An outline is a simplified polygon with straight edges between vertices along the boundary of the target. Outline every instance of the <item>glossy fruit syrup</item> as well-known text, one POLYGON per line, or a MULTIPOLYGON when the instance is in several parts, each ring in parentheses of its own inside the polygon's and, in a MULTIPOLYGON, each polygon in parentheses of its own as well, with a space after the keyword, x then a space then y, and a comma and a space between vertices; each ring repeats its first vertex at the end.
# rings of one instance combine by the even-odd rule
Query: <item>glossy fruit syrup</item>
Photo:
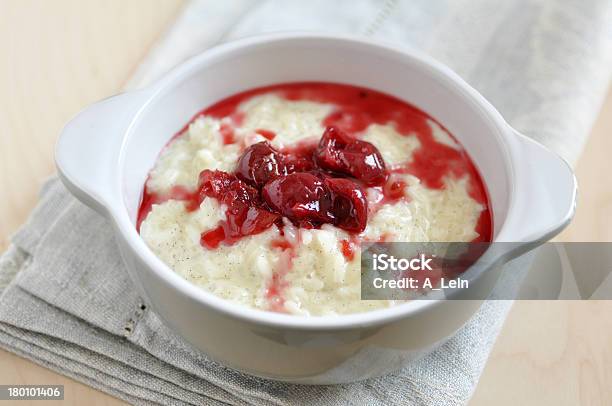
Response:
MULTIPOLYGON (((366 228, 369 210, 365 189, 371 187, 379 189, 381 196, 380 203, 389 203, 406 197, 404 190, 408 185, 392 177, 394 173, 411 174, 419 178, 424 185, 432 189, 443 189, 445 177, 468 177, 470 196, 486 208, 481 214, 476 229, 480 236, 474 241, 491 241, 491 217, 485 188, 479 175, 466 153, 436 141, 427 120, 433 120, 427 114, 400 100, 380 92, 353 86, 324 83, 291 83, 256 89, 230 97, 200 112, 194 119, 204 115, 224 120, 220 133, 224 144, 237 143, 232 125, 239 126, 242 120, 238 105, 251 97, 265 93, 274 93, 289 100, 303 100, 336 105, 322 123, 325 129, 318 142, 304 142, 279 150, 265 140, 244 148, 233 173, 205 170, 201 172, 196 191, 189 191, 177 186, 168 195, 158 196, 145 188, 138 216, 138 228, 151 210, 152 205, 170 199, 184 200, 188 210, 196 210, 204 198, 216 198, 227 207, 226 218, 216 228, 202 232, 201 245, 208 249, 214 249, 221 245, 232 245, 243 237, 260 233, 274 226, 283 228, 283 216, 301 228, 317 228, 324 224, 331 224, 348 232, 351 237, 341 243, 341 249, 348 261, 354 258, 355 247, 359 245, 359 234, 366 228), (374 144, 359 139, 359 134, 372 124, 386 124, 392 122, 399 133, 406 136, 416 134, 420 143, 409 163, 389 167, 374 144)), ((277 134, 267 129, 258 129, 255 131, 267 140, 273 140, 277 134)), ((283 251, 289 250, 290 245, 282 239, 273 243, 273 248, 283 251)), ((177 136, 187 130, 187 125, 177 136)))

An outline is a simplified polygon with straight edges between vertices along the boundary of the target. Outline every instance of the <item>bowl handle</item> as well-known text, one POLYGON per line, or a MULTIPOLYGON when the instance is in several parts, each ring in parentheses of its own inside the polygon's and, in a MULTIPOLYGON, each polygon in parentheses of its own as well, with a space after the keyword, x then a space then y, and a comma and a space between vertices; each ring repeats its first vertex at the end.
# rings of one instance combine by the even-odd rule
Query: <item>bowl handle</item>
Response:
MULTIPOLYGON (((514 208, 512 216, 506 220, 502 232, 504 236, 512 236, 512 242, 526 244, 525 249, 531 249, 552 238, 568 225, 575 212, 577 188, 576 179, 568 163, 555 153, 529 138, 512 129, 515 134, 516 145, 514 145, 516 182, 514 208)), ((499 239, 503 241, 510 241, 508 237, 499 239)))
POLYGON ((55 154, 55 159, 60 178, 66 187, 82 202, 105 216, 108 212, 107 208, 118 194, 112 192, 113 184, 112 179, 117 175, 119 154, 125 133, 137 110, 141 107, 145 97, 144 91, 137 91, 117 95, 98 102, 84 109, 65 126, 56 145, 55 154))

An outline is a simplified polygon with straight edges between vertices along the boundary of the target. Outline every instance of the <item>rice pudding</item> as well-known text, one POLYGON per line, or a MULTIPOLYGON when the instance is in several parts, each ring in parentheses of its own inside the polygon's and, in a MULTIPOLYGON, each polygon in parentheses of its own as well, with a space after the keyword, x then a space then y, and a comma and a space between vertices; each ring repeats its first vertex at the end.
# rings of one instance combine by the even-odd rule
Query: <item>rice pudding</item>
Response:
POLYGON ((400 100, 373 90, 353 86, 324 83, 291 83, 259 88, 230 97, 200 112, 169 143, 161 153, 145 185, 137 225, 141 236, 150 248, 173 270, 194 284, 220 297, 255 308, 308 316, 361 312, 395 305, 393 301, 361 301, 359 243, 380 241, 443 242, 491 241, 491 216, 484 185, 469 157, 451 134, 427 114, 400 100))

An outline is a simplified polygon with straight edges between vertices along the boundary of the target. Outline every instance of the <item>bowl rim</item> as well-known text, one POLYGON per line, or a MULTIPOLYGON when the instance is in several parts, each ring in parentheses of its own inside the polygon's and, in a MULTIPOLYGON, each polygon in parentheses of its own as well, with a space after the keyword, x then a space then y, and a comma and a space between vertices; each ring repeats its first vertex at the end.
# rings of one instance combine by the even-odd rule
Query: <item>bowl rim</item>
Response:
MULTIPOLYGON (((129 217, 124 203, 122 183, 126 146, 137 125, 151 104, 187 76, 202 66, 224 57, 230 53, 273 42, 304 40, 343 42, 347 45, 373 47, 409 58, 424 69, 428 69, 439 80, 462 96, 476 110, 480 110, 480 115, 498 130, 492 135, 500 139, 497 144, 502 148, 507 173, 515 174, 508 144, 509 127, 500 114, 487 100, 449 68, 424 53, 408 47, 349 35, 324 34, 308 32, 285 32, 257 35, 224 43, 208 49, 180 64, 152 84, 145 87, 146 99, 133 116, 121 142, 117 164, 113 174, 113 190, 119 196, 108 210, 116 227, 132 253, 146 265, 147 270, 177 291, 199 305, 246 322, 273 327, 301 330, 340 330, 378 326, 403 318, 416 315, 442 302, 438 299, 412 301, 387 308, 358 313, 322 316, 304 316, 284 314, 256 309, 221 298, 195 285, 175 272, 152 252, 140 236, 129 217)), ((510 175, 510 195, 507 212, 511 214, 515 201, 514 181, 510 175)), ((146 294, 155 309, 155 300, 146 294)), ((503 232, 503 223, 497 234, 503 232)))

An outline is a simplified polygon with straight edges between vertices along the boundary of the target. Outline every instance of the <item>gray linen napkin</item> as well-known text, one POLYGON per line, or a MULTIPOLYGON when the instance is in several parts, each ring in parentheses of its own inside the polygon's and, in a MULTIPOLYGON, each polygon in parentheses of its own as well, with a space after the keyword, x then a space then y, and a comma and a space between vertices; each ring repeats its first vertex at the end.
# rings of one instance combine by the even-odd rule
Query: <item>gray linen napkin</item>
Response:
MULTIPOLYGON (((387 376, 353 384, 317 387, 286 384, 254 378, 218 365, 193 349, 165 327, 136 295, 115 247, 109 224, 101 217, 71 197, 56 178, 51 180, 42 189, 40 202, 26 225, 12 238, 12 245, 0 259, 0 345, 40 364, 136 404, 422 404, 449 405, 464 404, 470 398, 511 302, 494 301, 486 302, 473 319, 442 347, 406 368, 387 376)), ((572 162, 576 159, 609 83, 612 60, 612 5, 602 0, 568 2, 515 0, 503 2, 472 0, 430 2, 423 1, 266 1, 238 0, 231 2, 193 1, 142 65, 131 82, 133 88, 148 82, 187 56, 221 41, 256 33, 288 29, 299 29, 357 33, 420 48, 448 64, 491 100, 516 128, 542 142, 572 162)), ((525 267, 525 258, 510 266, 525 267)))

